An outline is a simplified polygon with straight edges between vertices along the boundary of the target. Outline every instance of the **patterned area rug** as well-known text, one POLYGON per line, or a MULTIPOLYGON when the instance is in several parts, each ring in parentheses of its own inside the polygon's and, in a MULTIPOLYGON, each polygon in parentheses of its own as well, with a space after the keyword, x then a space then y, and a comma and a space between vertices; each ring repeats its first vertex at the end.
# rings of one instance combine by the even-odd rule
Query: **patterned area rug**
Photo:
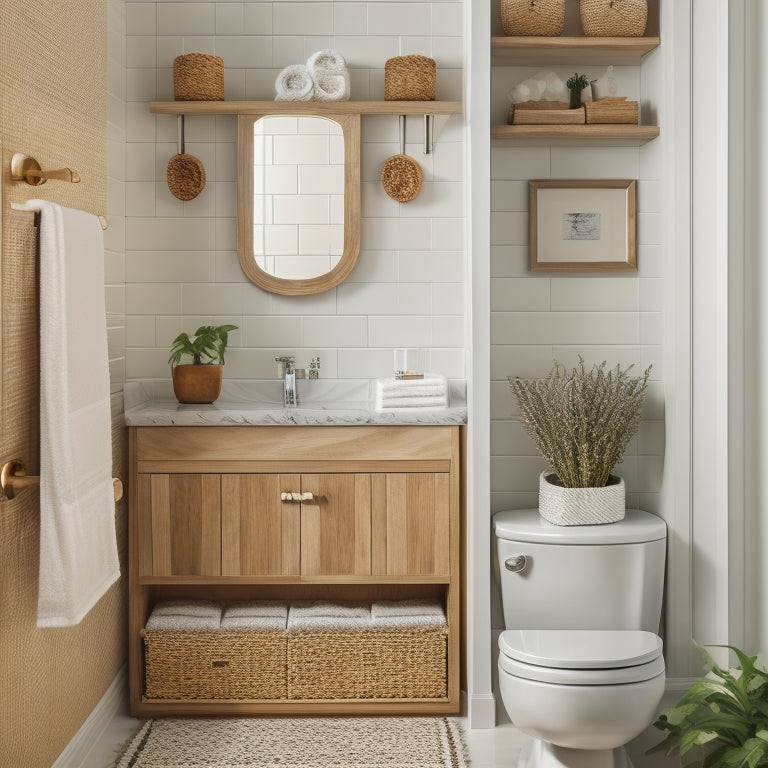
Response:
POLYGON ((461 732, 455 719, 434 717, 381 717, 377 718, 159 718, 146 721, 114 768, 467 768, 461 732))

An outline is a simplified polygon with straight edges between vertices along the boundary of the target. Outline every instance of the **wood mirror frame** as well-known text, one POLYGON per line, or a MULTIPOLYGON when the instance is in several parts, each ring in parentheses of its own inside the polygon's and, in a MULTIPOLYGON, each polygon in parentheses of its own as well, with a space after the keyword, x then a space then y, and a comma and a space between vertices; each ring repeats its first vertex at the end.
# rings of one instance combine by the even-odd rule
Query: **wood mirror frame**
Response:
MULTIPOLYGON (((285 295, 306 295, 324 292, 338 285, 346 279, 356 264, 360 246, 360 114, 335 114, 323 112, 318 115, 340 124, 343 133, 345 162, 344 179, 344 234, 342 254, 335 266, 325 274, 305 279, 290 279, 277 277, 268 273, 258 266, 254 257, 253 241, 254 177, 254 123, 271 113, 243 114, 238 116, 237 207, 237 246, 240 265, 246 275, 254 284, 269 292, 285 295)), ((297 110, 297 115, 306 116, 311 113, 297 110)), ((289 114, 284 109, 279 114, 289 114)))

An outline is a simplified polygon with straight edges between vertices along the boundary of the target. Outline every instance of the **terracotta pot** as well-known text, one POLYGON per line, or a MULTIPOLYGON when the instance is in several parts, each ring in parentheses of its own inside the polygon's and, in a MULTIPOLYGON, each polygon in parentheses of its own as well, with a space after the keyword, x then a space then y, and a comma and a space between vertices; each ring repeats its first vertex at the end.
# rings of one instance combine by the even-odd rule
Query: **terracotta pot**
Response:
POLYGON ((601 488, 564 488, 555 474, 541 473, 539 485, 539 514, 547 521, 560 526, 600 524, 616 522, 625 517, 625 485, 622 478, 611 475, 607 485, 601 488))
POLYGON ((179 402, 193 404, 212 403, 218 398, 221 391, 222 382, 223 366, 219 365, 204 365, 187 364, 172 366, 172 375, 174 392, 179 402))

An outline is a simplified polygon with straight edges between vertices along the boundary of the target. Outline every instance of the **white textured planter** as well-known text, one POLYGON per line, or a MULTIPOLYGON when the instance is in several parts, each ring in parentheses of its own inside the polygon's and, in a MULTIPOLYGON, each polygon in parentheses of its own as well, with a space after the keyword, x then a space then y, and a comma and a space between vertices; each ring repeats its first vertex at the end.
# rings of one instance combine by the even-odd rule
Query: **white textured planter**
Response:
POLYGON ((551 523, 562 526, 600 524, 616 522, 625 517, 625 485, 622 478, 611 475, 608 484, 604 487, 567 488, 560 485, 556 475, 549 473, 541 473, 539 481, 539 515, 551 523))

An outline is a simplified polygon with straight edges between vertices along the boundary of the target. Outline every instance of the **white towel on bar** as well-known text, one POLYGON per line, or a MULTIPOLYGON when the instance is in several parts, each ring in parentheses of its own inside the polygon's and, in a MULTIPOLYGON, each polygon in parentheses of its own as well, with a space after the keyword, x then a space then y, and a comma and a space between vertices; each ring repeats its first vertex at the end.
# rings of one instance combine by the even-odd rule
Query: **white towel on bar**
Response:
POLYGON ((42 200, 30 200, 18 209, 40 212, 40 279, 40 552, 37 625, 41 627, 71 626, 78 624, 120 575, 116 538, 114 494, 112 473, 111 417, 104 289, 104 250, 102 229, 97 216, 42 200))

